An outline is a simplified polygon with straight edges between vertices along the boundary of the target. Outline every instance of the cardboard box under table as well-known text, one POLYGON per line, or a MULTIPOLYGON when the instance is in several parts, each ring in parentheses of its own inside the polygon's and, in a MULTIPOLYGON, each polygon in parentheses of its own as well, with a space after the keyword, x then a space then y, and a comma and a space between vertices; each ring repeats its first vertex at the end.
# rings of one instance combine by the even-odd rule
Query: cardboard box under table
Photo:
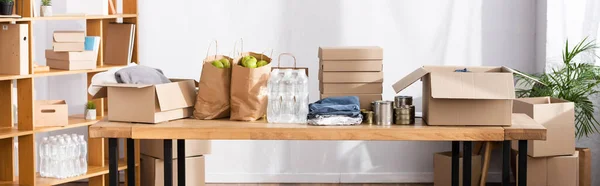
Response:
POLYGON ((172 83, 158 84, 154 85, 146 84, 105 84, 99 92, 93 98, 99 98, 108 97, 108 106, 111 110, 108 113, 108 120, 113 121, 151 123, 157 123, 172 120, 190 117, 192 115, 195 98, 195 84, 194 80, 184 79, 171 79, 172 83))
MULTIPOLYGON (((528 155, 534 157, 542 157, 564 155, 570 155, 574 153, 575 149, 575 127, 574 104, 571 102, 555 98, 545 97, 537 97, 533 98, 521 98, 513 100, 513 113, 524 113, 533 119, 538 123, 544 126, 547 130, 546 140, 532 140, 528 141, 528 155)), ((512 142, 512 149, 518 150, 518 142, 512 142)))
MULTIPOLYGON (((190 157, 203 155, 210 154, 211 150, 211 141, 205 140, 185 140, 185 157, 190 157)), ((164 140, 141 140, 140 145, 140 153, 149 156, 160 159, 164 159, 164 140)), ((178 158, 177 153, 177 140, 172 140, 172 158, 178 158)))
MULTIPOLYGON (((164 160, 159 159, 145 155, 141 155, 141 170, 140 174, 141 178, 141 186, 164 186, 164 160)), ((204 156, 196 156, 194 157, 187 157, 185 161, 186 185, 199 186, 205 186, 205 160, 204 156)), ((177 174, 177 166, 176 159, 173 159, 173 185, 178 185, 177 174)))
POLYGON ((493 126, 511 126, 512 101, 515 97, 515 93, 513 75, 513 70, 505 67, 462 67, 440 66, 425 66, 417 69, 397 82, 393 86, 394 90, 398 93, 421 78, 423 85, 423 104, 422 108, 423 112, 423 120, 429 125, 470 125, 493 126), (468 72, 455 72, 455 70, 462 70, 466 68, 468 72))
MULTIPOLYGON (((433 162, 434 166, 434 186, 450 186, 451 182, 452 152, 442 152, 440 153, 435 153, 433 162)), ((472 155, 471 173, 471 180, 472 186, 479 185, 479 179, 482 173, 481 168, 482 162, 481 155, 472 155)), ((462 181, 463 165, 463 158, 461 153, 459 160, 459 185, 463 185, 462 181)))
MULTIPOLYGON (((535 158, 528 156, 527 163, 527 186, 575 186, 579 185, 579 154, 576 150, 575 153, 571 155, 565 156, 559 156, 549 157, 535 158)), ((518 157, 514 157, 518 161, 518 157)), ((519 171, 517 170, 517 176, 519 171)))

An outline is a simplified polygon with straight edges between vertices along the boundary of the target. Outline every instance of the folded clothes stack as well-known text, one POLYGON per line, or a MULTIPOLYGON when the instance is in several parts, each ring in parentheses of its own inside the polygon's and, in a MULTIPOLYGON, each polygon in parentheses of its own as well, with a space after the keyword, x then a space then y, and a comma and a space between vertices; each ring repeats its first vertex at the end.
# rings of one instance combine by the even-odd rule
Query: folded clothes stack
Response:
POLYGON ((362 116, 360 110, 359 98, 356 96, 343 96, 341 97, 330 97, 322 99, 314 103, 309 104, 308 124, 315 125, 356 125, 362 123, 362 116))

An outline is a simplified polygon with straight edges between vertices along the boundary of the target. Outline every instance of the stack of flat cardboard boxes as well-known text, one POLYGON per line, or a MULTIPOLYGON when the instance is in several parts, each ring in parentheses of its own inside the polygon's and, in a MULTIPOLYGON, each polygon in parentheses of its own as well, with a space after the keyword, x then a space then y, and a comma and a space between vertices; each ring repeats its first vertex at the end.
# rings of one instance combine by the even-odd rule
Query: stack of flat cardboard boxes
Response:
POLYGON ((69 70, 75 70, 94 69, 97 67, 96 62, 97 57, 97 53, 93 51, 85 51, 85 43, 86 37, 84 31, 55 31, 53 35, 53 49, 49 49, 45 51, 46 60, 47 66, 54 69, 69 70))
POLYGON ((383 51, 382 47, 371 46, 367 47, 319 47, 319 57, 320 61, 319 78, 320 98, 339 96, 358 96, 360 101, 361 109, 371 110, 371 102, 378 100, 382 100, 383 82, 383 51))
MULTIPOLYGON (((164 186, 164 155, 163 140, 142 140, 140 145, 141 159, 141 170, 140 174, 142 178, 141 183, 142 186, 164 186)), ((204 155, 210 153, 211 147, 210 141, 198 140, 186 140, 185 143, 186 175, 186 185, 203 186, 205 185, 205 162, 204 155)), ((177 147, 176 140, 173 140, 173 179, 173 185, 177 185, 177 164, 175 161, 181 157, 177 157, 177 147)))
MULTIPOLYGON (((526 114, 547 129, 546 141, 528 141, 528 156, 527 185, 550 185, 573 186, 579 185, 579 154, 575 147, 575 128, 574 103, 567 101, 549 97, 537 97, 533 98, 521 98, 513 100, 513 112, 526 114)), ((518 144, 515 140, 512 144, 514 150, 518 150, 518 144)))

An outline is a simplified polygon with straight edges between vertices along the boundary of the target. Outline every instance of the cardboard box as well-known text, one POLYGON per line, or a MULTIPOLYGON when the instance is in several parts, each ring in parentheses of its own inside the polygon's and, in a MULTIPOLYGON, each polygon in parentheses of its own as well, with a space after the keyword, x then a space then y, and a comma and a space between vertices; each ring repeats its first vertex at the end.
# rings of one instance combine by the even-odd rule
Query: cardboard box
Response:
MULTIPOLYGON (((205 140, 185 140, 185 157, 199 156, 201 155, 210 154, 211 148, 211 141, 205 140)), ((140 153, 149 156, 160 159, 164 159, 164 140, 141 140, 140 145, 140 153)), ((172 157, 177 159, 177 140, 173 140, 172 148, 173 152, 172 157)))
POLYGON ((321 93, 328 94, 382 94, 383 90, 383 88, 382 83, 324 83, 326 84, 322 84, 321 93))
POLYGON ((58 52, 79 52, 84 51, 85 47, 83 42, 81 43, 58 43, 54 42, 53 45, 53 51, 58 52))
POLYGON ((104 84, 98 93, 93 98, 100 98, 109 97, 108 102, 108 107, 112 110, 108 114, 108 120, 113 121, 131 122, 152 123, 157 123, 172 120, 190 117, 192 114, 196 95, 195 90, 195 81, 190 79, 171 79, 172 83, 158 84, 154 85, 146 84, 104 84))
POLYGON ((578 152, 579 158, 579 186, 591 186, 592 181, 591 174, 592 168, 591 170, 592 162, 592 153, 590 149, 588 148, 575 148, 578 152))
POLYGON ((0 27, 0 74, 13 75, 25 75, 29 74, 29 49, 28 24, 1 24, 0 27))
POLYGON ((382 100, 382 95, 380 94, 321 94, 321 99, 328 97, 343 96, 357 96, 359 97, 360 107, 362 109, 372 110, 371 105, 371 104, 373 101, 382 100))
POLYGON ((513 70, 505 67, 464 67, 442 66, 424 66, 409 74, 393 85, 394 90, 398 93, 421 78, 423 85, 423 103, 422 107, 423 119, 428 125, 470 125, 493 126, 511 126, 512 101, 515 97, 513 70), (461 70, 466 68, 469 72, 455 72, 455 70, 461 70))
MULTIPOLYGON (((528 156, 527 164, 527 186, 544 186, 548 185, 555 186, 577 186, 579 183, 579 156, 576 150, 575 153, 569 156, 561 156, 547 157, 535 158, 528 156)), ((518 168, 518 157, 514 157, 517 161, 517 166, 518 168)), ((518 170, 517 168, 517 178, 518 180, 518 170)))
MULTIPOLYGON (((140 170, 141 182, 141 186, 164 186, 164 161, 159 159, 154 158, 149 156, 141 155, 141 165, 140 170)), ((186 158, 186 185, 201 186, 205 186, 205 158, 202 156, 198 156, 194 157, 190 157, 186 158)), ((178 185, 177 182, 177 163, 175 158, 173 161, 173 185, 178 185)))
POLYGON ((53 36, 53 40, 54 42, 65 43, 84 43, 85 41, 85 32, 83 31, 54 31, 53 36))
POLYGON ((383 65, 383 64, 382 60, 375 60, 357 61, 353 61, 347 60, 349 61, 320 61, 320 63, 322 71, 335 71, 339 72, 348 71, 367 71, 378 72, 382 71, 383 65))
POLYGON ((46 59, 46 65, 53 69, 70 70, 79 70, 96 69, 97 67, 95 60, 79 60, 75 61, 63 60, 50 59, 46 59))
POLYGON ((383 72, 322 72, 321 79, 322 77, 321 82, 324 83, 379 83, 383 82, 383 72))
POLYGON ((68 125, 68 106, 64 100, 36 100, 34 107, 34 127, 64 126, 68 125))
POLYGON ((383 48, 376 46, 358 46, 356 47, 319 47, 319 58, 322 60, 383 60, 383 48))
POLYGON ((69 61, 96 61, 97 57, 96 52, 92 51, 72 52, 56 52, 52 50, 47 50, 46 49, 45 54, 46 59, 64 60, 69 61))
MULTIPOLYGON (((571 102, 555 98, 545 97, 539 97, 535 98, 521 98, 513 100, 513 113, 524 113, 533 119, 538 123, 544 126, 547 130, 546 140, 532 140, 528 141, 528 155, 534 157, 540 157, 564 155, 570 155, 574 153, 575 149, 575 127, 574 104, 571 102)), ((518 149, 518 143, 514 142, 512 144, 512 148, 516 150, 518 149)))
MULTIPOLYGON (((434 153, 434 186, 451 186, 451 171, 452 159, 451 152, 443 152, 439 153, 434 153)), ((472 155, 472 164, 471 169, 472 167, 471 186, 478 186, 480 177, 482 173, 481 172, 481 166, 482 164, 481 155, 472 155)), ((463 185, 462 180, 463 160, 462 153, 459 159, 459 185, 463 185)))

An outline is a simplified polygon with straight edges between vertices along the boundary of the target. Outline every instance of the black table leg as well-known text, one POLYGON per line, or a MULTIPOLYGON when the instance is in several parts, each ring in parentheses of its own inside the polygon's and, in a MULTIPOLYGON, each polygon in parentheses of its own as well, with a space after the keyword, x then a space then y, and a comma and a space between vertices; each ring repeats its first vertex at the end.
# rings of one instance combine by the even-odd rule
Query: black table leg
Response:
POLYGON ((125 141, 127 141, 127 180, 129 186, 135 186, 135 169, 136 171, 135 164, 136 161, 135 161, 137 157, 135 157, 135 147, 134 140, 130 138, 129 138, 125 141))
POLYGON ((454 186, 459 186, 459 168, 460 148, 460 142, 458 141, 453 141, 452 144, 452 153, 451 172, 451 185, 454 186))
POLYGON ((507 140, 505 140, 504 142, 503 140, 502 151, 502 185, 505 186, 510 186, 510 161, 511 141, 507 140))
POLYGON ((172 162, 173 156, 172 145, 172 140, 170 139, 165 139, 164 142, 164 186, 172 186, 173 184, 173 166, 172 162))
POLYGON ((118 170, 118 139, 114 138, 109 138, 108 150, 109 150, 108 154, 109 158, 109 186, 117 186, 119 185, 119 181, 118 179, 119 175, 118 170))
POLYGON ((470 141, 464 141, 463 144, 463 177, 462 182, 463 180, 463 186, 471 186, 472 168, 472 142, 470 141))
POLYGON ((177 140, 177 153, 178 161, 177 159, 178 169, 177 168, 178 175, 178 186, 185 186, 186 184, 186 176, 185 157, 185 140, 181 139, 179 140, 177 140))
POLYGON ((519 140, 518 145, 519 150, 518 155, 518 180, 517 182, 519 186, 526 186, 527 184, 527 154, 528 150, 527 149, 528 141, 526 140, 519 140))

